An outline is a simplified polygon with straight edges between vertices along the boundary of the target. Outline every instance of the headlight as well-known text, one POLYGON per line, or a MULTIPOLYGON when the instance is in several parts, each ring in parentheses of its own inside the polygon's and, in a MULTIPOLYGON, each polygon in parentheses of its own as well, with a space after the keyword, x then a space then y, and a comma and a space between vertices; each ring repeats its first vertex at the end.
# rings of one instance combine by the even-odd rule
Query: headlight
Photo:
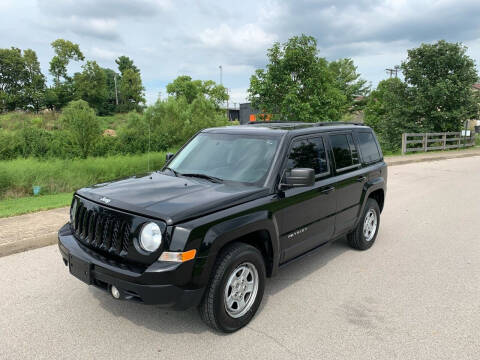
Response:
POLYGON ((162 239, 161 230, 159 226, 153 222, 149 222, 144 225, 141 231, 140 236, 140 245, 142 249, 148 252, 152 252, 156 250, 160 247, 162 239))

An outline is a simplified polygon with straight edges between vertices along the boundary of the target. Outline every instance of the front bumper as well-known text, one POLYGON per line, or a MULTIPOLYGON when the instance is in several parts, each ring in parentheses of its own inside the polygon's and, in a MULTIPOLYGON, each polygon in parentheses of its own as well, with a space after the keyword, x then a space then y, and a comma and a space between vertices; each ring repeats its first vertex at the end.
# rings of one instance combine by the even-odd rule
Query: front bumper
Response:
POLYGON ((188 282, 191 276, 193 267, 193 260, 185 263, 157 262, 146 268, 139 268, 126 264, 120 263, 104 257, 80 244, 72 234, 69 222, 58 231, 58 245, 65 265, 69 266, 72 259, 79 261, 88 267, 88 280, 81 279, 87 283, 106 290, 113 286, 120 290, 122 298, 141 302, 147 304, 154 304, 177 309, 185 309, 199 304, 204 292, 204 288, 190 288, 188 282))

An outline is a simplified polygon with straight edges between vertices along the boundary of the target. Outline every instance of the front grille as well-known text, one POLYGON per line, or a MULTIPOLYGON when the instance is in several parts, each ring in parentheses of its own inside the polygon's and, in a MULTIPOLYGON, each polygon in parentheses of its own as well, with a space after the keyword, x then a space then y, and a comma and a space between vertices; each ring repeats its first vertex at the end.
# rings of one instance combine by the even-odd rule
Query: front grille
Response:
POLYGON ((126 219, 116 215, 115 213, 102 211, 102 208, 91 207, 90 209, 85 206, 83 202, 78 201, 74 212, 74 216, 71 220, 71 224, 76 238, 89 247, 120 256, 124 257, 128 255, 128 251, 131 244, 131 225, 126 219))

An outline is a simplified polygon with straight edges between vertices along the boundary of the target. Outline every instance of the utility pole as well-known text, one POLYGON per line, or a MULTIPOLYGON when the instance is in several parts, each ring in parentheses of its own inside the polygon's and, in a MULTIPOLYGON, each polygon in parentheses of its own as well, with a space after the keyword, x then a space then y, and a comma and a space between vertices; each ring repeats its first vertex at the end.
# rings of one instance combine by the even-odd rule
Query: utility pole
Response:
POLYGON ((393 69, 391 68, 389 68, 385 69, 387 73, 388 73, 390 78, 392 78, 393 74, 395 74, 395 78, 399 77, 398 76, 398 72, 400 68, 397 64, 393 69))
POLYGON ((116 104, 118 107, 118 95, 117 86, 117 82, 116 78, 117 74, 115 72, 114 79, 115 92, 116 100, 116 104))
POLYGON ((230 120, 229 107, 229 99, 228 99, 229 97, 228 92, 229 94, 229 90, 228 88, 226 89, 227 95, 227 119, 230 120))
POLYGON ((220 75, 220 84, 223 85, 223 78, 222 80, 223 76, 223 70, 222 65, 219 65, 220 75))

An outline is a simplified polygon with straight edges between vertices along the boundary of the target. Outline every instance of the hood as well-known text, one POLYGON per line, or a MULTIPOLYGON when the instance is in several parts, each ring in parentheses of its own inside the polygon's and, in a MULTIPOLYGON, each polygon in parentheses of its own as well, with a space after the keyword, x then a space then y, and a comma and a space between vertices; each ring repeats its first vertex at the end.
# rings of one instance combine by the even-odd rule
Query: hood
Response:
POLYGON ((207 180, 188 177, 179 177, 171 176, 160 173, 154 173, 141 177, 133 177, 118 181, 100 184, 78 190, 77 194, 102 205, 164 220, 169 225, 216 211, 264 196, 268 194, 267 188, 228 183, 213 183, 207 180))

